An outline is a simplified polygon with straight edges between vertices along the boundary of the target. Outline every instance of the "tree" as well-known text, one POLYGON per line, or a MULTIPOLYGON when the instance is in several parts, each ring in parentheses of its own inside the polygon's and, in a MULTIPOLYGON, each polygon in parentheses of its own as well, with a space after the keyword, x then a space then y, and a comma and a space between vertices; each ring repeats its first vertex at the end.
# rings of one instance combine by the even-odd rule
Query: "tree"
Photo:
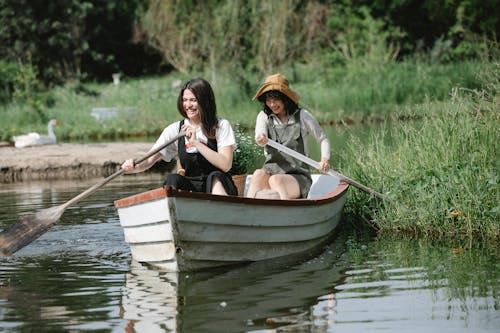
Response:
POLYGON ((64 82, 69 79, 102 78, 110 79, 110 74, 117 71, 133 74, 144 74, 144 68, 153 67, 149 64, 154 63, 154 70, 158 70, 158 64, 161 59, 149 48, 133 42, 132 35, 138 9, 143 2, 139 0, 55 0, 51 1, 33 0, 0 0, 0 42, 3 46, 0 50, 0 59, 15 63, 26 58, 28 52, 31 56, 31 60, 43 81, 51 84, 64 82))

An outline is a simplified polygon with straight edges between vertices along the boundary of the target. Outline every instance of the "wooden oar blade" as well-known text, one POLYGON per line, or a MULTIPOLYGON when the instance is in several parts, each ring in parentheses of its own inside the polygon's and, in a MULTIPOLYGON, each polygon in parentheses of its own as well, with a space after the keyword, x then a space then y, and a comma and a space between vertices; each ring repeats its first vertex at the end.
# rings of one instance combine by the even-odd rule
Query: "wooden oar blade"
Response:
POLYGON ((32 242, 44 233, 58 221, 64 210, 62 206, 58 206, 40 211, 34 214, 30 214, 22 217, 20 221, 8 229, 0 232, 0 250, 4 256, 10 256, 19 250, 32 242))
MULTIPOLYGON (((283 152, 319 170, 320 168, 319 163, 310 158, 295 151, 275 141, 268 139, 267 144, 272 147, 283 152)), ((384 195, 368 187, 345 176, 334 170, 327 171, 332 176, 342 180, 372 195, 384 200, 387 199, 384 195)))
MULTIPOLYGON (((115 178, 124 173, 124 170, 120 168, 119 170, 65 203, 61 205, 40 211, 34 214, 25 216, 17 223, 8 229, 0 232, 0 252, 4 255, 9 256, 30 243, 39 237, 45 232, 54 224, 56 223, 66 208, 91 194, 115 178)), ((178 135, 162 145, 151 151, 145 156, 135 161, 135 163, 140 163, 144 161, 168 146, 174 143, 180 138, 185 136, 184 132, 180 131, 178 135)))

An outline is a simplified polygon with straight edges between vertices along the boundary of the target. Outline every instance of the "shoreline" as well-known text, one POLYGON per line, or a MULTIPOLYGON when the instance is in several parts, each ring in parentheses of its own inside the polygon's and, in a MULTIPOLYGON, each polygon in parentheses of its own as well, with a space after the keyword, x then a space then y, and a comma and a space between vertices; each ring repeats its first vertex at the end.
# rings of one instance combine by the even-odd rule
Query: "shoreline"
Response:
MULTIPOLYGON (((63 179, 76 179, 99 177, 106 177, 118 170, 123 161, 129 158, 139 158, 147 153, 154 143, 144 142, 139 143, 135 142, 116 143, 107 143, 71 144, 67 143, 21 148, 16 148, 12 146, 6 146, 0 147, 0 183, 9 183, 36 180, 63 179)), ((174 169, 175 163, 162 162, 155 165, 150 171, 165 171, 174 169)))

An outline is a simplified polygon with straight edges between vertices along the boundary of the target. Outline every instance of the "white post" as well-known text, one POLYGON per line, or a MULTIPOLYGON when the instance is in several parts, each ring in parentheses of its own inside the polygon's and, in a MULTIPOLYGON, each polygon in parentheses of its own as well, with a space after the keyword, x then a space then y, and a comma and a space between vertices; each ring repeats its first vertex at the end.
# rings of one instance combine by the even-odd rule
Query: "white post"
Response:
POLYGON ((113 84, 115 85, 119 85, 120 83, 120 73, 113 73, 112 76, 113 80, 113 84))

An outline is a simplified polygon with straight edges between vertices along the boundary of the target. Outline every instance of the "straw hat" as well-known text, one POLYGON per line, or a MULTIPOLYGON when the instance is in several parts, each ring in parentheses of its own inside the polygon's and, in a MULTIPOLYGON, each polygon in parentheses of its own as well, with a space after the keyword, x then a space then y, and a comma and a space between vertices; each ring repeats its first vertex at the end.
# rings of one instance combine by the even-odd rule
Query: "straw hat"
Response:
POLYGON ((284 94, 291 99, 294 103, 298 104, 299 100, 299 95, 293 91, 289 87, 289 82, 284 75, 278 73, 278 74, 271 75, 266 78, 265 82, 262 86, 257 92, 253 98, 253 100, 257 99, 266 92, 274 90, 278 91, 284 94))

